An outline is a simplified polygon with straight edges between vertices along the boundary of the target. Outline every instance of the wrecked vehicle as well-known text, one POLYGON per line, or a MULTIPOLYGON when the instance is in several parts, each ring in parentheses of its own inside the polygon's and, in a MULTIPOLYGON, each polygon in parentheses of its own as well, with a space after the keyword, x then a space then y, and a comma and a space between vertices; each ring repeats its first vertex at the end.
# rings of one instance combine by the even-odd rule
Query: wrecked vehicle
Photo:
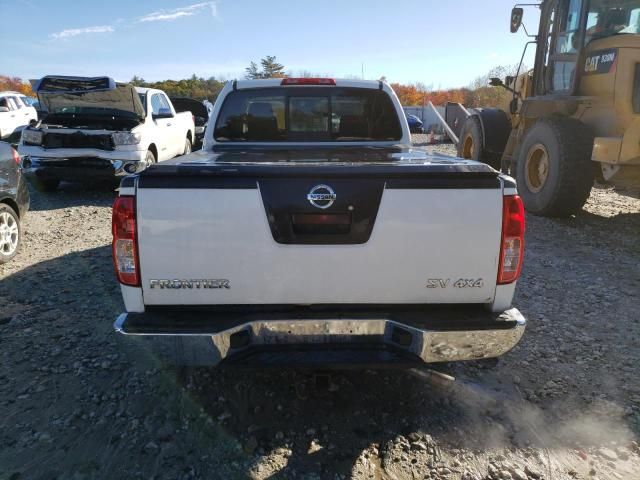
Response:
POLYGON ((42 107, 46 110, 46 114, 40 122, 23 130, 18 149, 23 159, 22 166, 25 174, 39 191, 54 191, 61 181, 92 181, 109 180, 144 170, 149 165, 191 152, 193 142, 195 138, 195 127, 192 114, 188 112, 177 113, 166 94, 160 90, 135 87, 126 83, 118 83, 108 77, 89 77, 45 76, 36 84, 35 89, 42 107))
POLYGON ((194 151, 201 149, 209 116, 209 112, 205 103, 188 97, 169 97, 174 107, 177 112, 189 111, 193 116, 195 127, 195 135, 192 147, 194 151))

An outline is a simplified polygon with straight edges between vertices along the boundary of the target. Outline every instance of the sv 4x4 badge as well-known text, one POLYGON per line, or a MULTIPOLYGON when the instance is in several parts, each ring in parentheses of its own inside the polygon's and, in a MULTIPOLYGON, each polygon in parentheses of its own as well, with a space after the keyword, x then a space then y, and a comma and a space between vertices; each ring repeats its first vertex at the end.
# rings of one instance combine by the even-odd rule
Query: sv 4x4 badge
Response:
POLYGON ((484 284, 482 278, 472 279, 460 278, 451 283, 451 279, 427 279, 426 288, 447 288, 451 286, 455 288, 482 288, 484 284))

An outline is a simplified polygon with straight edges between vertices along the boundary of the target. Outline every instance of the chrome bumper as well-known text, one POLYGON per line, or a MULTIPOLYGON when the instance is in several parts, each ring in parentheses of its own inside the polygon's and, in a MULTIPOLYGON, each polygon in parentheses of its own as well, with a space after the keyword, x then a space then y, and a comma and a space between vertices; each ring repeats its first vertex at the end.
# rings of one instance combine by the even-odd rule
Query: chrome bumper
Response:
POLYGON ((145 329, 127 328, 128 315, 145 315, 141 314, 121 314, 114 323, 115 331, 127 335, 150 337, 162 341, 170 340, 176 341, 174 347, 189 355, 198 348, 199 352, 195 356, 201 359, 196 361, 177 362, 215 365, 225 360, 240 356, 244 353, 264 349, 273 351, 282 348, 316 349, 316 354, 335 349, 344 349, 365 344, 379 349, 390 348, 402 352, 407 356, 426 363, 484 359, 500 356, 512 349, 521 340, 527 321, 517 309, 513 308, 498 315, 494 314, 493 321, 478 328, 426 329, 389 319, 321 319, 253 320, 216 331, 179 329, 173 326, 169 329, 145 329))

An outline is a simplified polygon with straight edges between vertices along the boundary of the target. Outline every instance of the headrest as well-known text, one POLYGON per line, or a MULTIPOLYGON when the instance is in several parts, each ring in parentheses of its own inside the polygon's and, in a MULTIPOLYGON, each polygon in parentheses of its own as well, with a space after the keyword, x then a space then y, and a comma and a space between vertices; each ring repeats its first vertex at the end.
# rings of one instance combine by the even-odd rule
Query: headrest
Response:
POLYGON ((271 103, 267 102, 254 102, 249 105, 248 114, 257 117, 272 117, 274 116, 272 107, 271 103))
POLYGON ((369 135, 367 122, 365 118, 359 115, 342 115, 340 119, 339 132, 339 136, 346 137, 368 137, 369 135))

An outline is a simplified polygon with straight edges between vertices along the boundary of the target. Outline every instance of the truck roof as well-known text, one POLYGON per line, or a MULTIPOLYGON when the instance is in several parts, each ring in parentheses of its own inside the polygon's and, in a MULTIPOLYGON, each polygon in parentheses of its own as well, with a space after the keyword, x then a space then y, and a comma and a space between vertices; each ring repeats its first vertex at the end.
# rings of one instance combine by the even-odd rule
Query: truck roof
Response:
POLYGON ((136 92, 143 94, 148 94, 149 92, 154 93, 165 93, 164 91, 157 89, 144 87, 140 87, 136 86, 135 88, 136 92))
MULTIPOLYGON (((284 79, 282 78, 273 78, 269 79, 234 80, 237 89, 261 88, 276 87, 280 87, 284 79)), ((379 89, 384 82, 377 80, 344 79, 332 79, 331 80, 335 81, 335 86, 342 87, 379 89)), ((320 84, 317 86, 328 86, 325 84, 320 84)), ((313 85, 305 84, 304 86, 315 86, 313 85)), ((287 85, 294 87, 297 85, 287 85)))

